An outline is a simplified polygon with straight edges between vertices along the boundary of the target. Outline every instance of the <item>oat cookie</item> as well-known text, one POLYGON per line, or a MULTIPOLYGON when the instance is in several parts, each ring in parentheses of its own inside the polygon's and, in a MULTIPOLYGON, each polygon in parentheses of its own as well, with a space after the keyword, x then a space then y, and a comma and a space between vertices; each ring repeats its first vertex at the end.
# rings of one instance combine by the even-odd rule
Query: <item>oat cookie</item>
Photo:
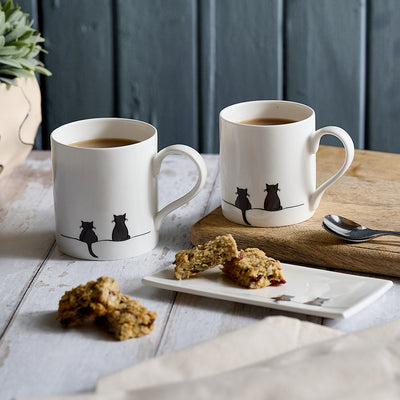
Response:
POLYGON ((108 312, 103 316, 96 319, 96 323, 102 326, 111 333, 113 334, 116 339, 123 340, 140 337, 150 333, 154 327, 154 323, 157 313, 148 309, 140 304, 139 301, 131 299, 127 296, 124 295, 121 300, 120 304, 114 309, 108 312))
POLYGON ((99 316, 104 315, 109 309, 117 307, 121 301, 122 295, 118 288, 118 284, 111 278, 103 276, 95 281, 91 281, 83 285, 80 285, 66 292, 59 301, 59 305, 57 319, 61 324, 67 327, 74 326, 82 324, 85 320, 99 316))
POLYGON ((238 257, 225 263, 222 270, 231 280, 246 288, 256 289, 285 282, 282 272, 282 267, 279 261, 269 257, 267 257, 263 251, 257 248, 249 248, 245 250, 241 250, 238 257))
POLYGON ((199 245, 189 250, 182 250, 175 255, 175 277, 180 280, 188 278, 208 269, 224 263, 238 256, 238 251, 236 243, 231 234, 226 234, 228 235, 219 236, 214 239, 209 241, 204 244, 199 245))

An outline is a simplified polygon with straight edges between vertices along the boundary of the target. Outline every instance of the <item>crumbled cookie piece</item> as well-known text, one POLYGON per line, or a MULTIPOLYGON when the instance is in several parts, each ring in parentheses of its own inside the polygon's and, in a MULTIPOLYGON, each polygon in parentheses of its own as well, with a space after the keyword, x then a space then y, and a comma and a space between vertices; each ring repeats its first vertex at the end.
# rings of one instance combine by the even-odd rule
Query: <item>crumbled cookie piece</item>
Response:
POLYGON ((209 241, 204 244, 199 245, 189 250, 182 250, 175 255, 175 277, 180 280, 188 278, 208 269, 222 264, 238 256, 238 251, 236 243, 231 234, 226 234, 228 235, 219 236, 214 239, 209 241))
POLYGON ((127 296, 124 295, 121 300, 120 304, 116 308, 109 311, 103 316, 96 319, 96 323, 102 326, 111 333, 113 334, 116 339, 123 340, 140 337, 150 333, 154 327, 154 323, 157 313, 148 309, 140 304, 139 301, 131 299, 127 296))
POLYGON ((59 301, 59 305, 57 319, 63 326, 67 327, 79 325, 88 319, 104 315, 110 309, 117 307, 121 301, 122 295, 118 288, 118 284, 111 278, 103 276, 95 281, 90 281, 84 285, 80 285, 66 292, 59 301))
POLYGON ((271 285, 276 285, 285 282, 282 272, 282 267, 279 261, 266 256, 262 250, 255 248, 249 248, 245 250, 241 250, 238 257, 225 263, 222 270, 229 278, 243 287, 252 289, 261 288, 271 285))

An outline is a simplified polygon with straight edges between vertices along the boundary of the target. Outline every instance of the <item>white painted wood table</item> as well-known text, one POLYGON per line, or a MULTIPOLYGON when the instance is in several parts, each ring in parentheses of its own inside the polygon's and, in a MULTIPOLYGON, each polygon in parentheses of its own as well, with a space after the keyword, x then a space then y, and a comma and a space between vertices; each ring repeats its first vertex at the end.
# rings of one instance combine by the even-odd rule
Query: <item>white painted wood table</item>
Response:
MULTIPOLYGON (((281 312, 265 308, 196 296, 144 286, 140 281, 143 277, 166 267, 172 262, 177 251, 190 247, 190 226, 219 205, 218 155, 204 155, 209 172, 205 187, 196 198, 167 217, 161 228, 159 245, 152 251, 136 258, 119 261, 83 261, 71 258, 59 252, 55 243, 50 152, 34 151, 22 165, 0 180, 0 326, 0 400, 7 400, 17 396, 31 396, 80 393, 94 390, 98 378, 155 356, 182 348, 236 329, 271 315, 283 314, 325 325, 344 331, 353 331, 400 318, 400 279, 393 279, 394 287, 369 307, 349 319, 333 320, 281 312), (158 313, 154 332, 141 338, 118 342, 90 324, 77 328, 63 329, 55 319, 59 299, 65 291, 104 275, 113 277, 119 284, 122 291, 158 313)), ((190 161, 180 156, 170 156, 164 161, 159 182, 160 194, 160 206, 181 194, 195 181, 196 172, 190 161)))

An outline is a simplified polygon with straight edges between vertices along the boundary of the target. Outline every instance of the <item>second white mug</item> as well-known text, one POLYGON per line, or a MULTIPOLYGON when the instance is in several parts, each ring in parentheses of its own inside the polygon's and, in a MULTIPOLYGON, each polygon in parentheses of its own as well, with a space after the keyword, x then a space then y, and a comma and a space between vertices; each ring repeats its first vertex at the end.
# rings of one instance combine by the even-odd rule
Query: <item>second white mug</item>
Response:
POLYGON ((265 227, 275 227, 299 223, 312 217, 319 204, 322 195, 326 189, 340 178, 350 166, 354 156, 354 146, 349 134, 339 127, 331 126, 316 130, 314 109, 299 103, 274 100, 262 100, 235 104, 222 110, 220 114, 220 152, 222 208, 223 215, 229 220, 242 225, 265 227), (316 153, 323 135, 333 135, 341 141, 345 149, 345 159, 340 169, 316 189, 316 153))

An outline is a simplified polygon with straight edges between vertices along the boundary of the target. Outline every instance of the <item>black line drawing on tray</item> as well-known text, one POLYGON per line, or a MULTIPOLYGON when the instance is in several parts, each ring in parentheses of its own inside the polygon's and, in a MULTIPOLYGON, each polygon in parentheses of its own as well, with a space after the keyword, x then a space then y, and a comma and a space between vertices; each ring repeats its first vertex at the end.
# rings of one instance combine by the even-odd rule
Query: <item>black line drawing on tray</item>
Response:
POLYGON ((292 302, 296 303, 309 305, 323 307, 324 303, 330 300, 329 298, 325 298, 317 297, 315 299, 305 302, 298 301, 292 300, 296 297, 291 295, 282 294, 282 295, 274 297, 270 297, 270 299, 274 300, 274 302, 278 302, 283 301, 292 302))
POLYGON ((322 298, 318 297, 314 299, 303 304, 311 305, 322 306, 325 302, 329 300, 329 298, 322 298))
POLYGON ((292 299, 296 296, 286 295, 284 294, 279 296, 273 297, 270 298, 274 300, 274 302, 285 301, 290 301, 288 302, 292 301, 292 299))

